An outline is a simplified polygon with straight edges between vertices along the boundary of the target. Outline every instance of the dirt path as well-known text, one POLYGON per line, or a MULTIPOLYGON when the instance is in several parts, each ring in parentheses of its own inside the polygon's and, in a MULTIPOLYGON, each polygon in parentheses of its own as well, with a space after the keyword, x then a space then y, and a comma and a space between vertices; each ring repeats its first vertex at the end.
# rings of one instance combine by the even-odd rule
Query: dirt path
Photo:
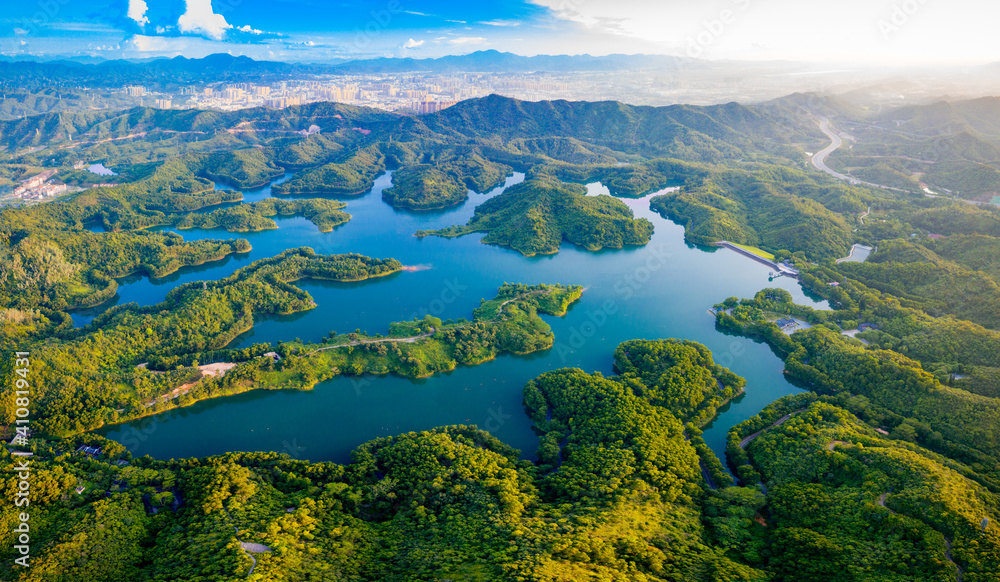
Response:
POLYGON ((240 542, 241 551, 252 560, 252 565, 246 576, 247 577, 251 576, 257 564, 256 559, 253 553, 261 553, 274 551, 266 545, 261 544, 244 542, 240 539, 238 527, 234 526, 237 540, 240 542))
POLYGON ((343 344, 339 344, 335 346, 329 346, 317 349, 301 357, 308 357, 320 352, 328 350, 351 346, 351 347, 366 344, 389 343, 414 343, 419 340, 433 336, 434 330, 430 332, 416 336, 412 336, 401 338, 387 338, 372 340, 356 340, 343 344))
MULTIPOLYGON (((865 224, 864 220, 867 217, 871 214, 871 208, 872 207, 868 206, 866 212, 860 215, 859 218, 860 225, 862 228, 865 224)), ((858 228, 855 228, 853 232, 857 232, 858 228)))
MULTIPOLYGON (((402 338, 387 338, 372 340, 355 340, 348 343, 319 348, 301 357, 309 357, 319 352, 339 348, 366 344, 389 343, 414 343, 421 339, 425 339, 430 337, 437 331, 433 329, 430 332, 415 336, 410 336, 402 338)), ((535 291, 520 295, 503 302, 498 309, 497 315, 490 321, 507 320, 503 315, 503 308, 509 303, 520 300, 533 295, 544 294, 550 294, 549 290, 543 291, 535 291)), ((457 326, 457 328, 464 327, 471 325, 476 322, 472 322, 463 326, 457 326)))
POLYGON ((234 525, 234 531, 235 529, 237 539, 240 543, 241 551, 251 559, 252 563, 251 567, 246 576, 247 577, 251 576, 257 564, 256 560, 252 553, 247 550, 247 548, 243 547, 243 543, 240 539, 238 533, 238 528, 234 525))
POLYGON ((768 427, 750 435, 743 439, 739 444, 740 448, 744 448, 768 429, 779 426, 788 420, 794 415, 806 410, 804 409, 800 409, 784 416, 768 427))
MULTIPOLYGON (((945 545, 945 555, 947 560, 952 564, 955 569, 957 582, 963 582, 964 578, 964 573, 960 566, 955 562, 952 556, 952 548, 951 541, 943 537, 945 545)), ((889 512, 895 514, 896 512, 886 506, 887 497, 891 493, 887 492, 879 496, 877 503, 880 507, 886 508, 889 512)))
POLYGON ((89 146, 96 145, 113 141, 131 139, 138 137, 145 137, 148 132, 139 132, 124 136, 116 137, 111 137, 95 141, 89 141, 77 142, 61 146, 59 149, 72 149, 81 146, 89 146))
MULTIPOLYGON (((145 403, 146 407, 154 406, 157 402, 171 400, 187 393, 205 377, 212 377, 221 376, 237 365, 234 363, 221 362, 219 363, 209 364, 198 367, 202 374, 201 378, 193 382, 187 383, 180 386, 168 393, 160 396, 153 400, 145 403)), ((139 367, 146 368, 141 363, 139 367)), ((154 373, 159 373, 161 372, 150 371, 154 373)))
POLYGON ((833 451, 838 444, 846 445, 850 445, 852 443, 848 443, 844 441, 834 440, 832 441, 826 445, 826 450, 831 451, 833 451))
POLYGON ((963 582, 964 573, 960 566, 953 560, 951 551, 952 547, 951 542, 946 538, 944 539, 946 548, 945 555, 949 562, 955 567, 956 573, 957 582, 963 582))

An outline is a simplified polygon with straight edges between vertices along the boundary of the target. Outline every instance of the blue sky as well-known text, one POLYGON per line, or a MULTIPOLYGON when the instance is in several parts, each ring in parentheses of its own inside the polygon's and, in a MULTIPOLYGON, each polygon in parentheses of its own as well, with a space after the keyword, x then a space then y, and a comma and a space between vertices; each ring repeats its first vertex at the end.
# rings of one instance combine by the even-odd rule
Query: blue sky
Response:
POLYGON ((1000 20, 1000 2, 981 0, 842 0, 835 3, 812 0, 476 0, 469 1, 423 0, 325 1, 313 0, 8 0, 0 19, 0 53, 10 57, 82 55, 111 59, 184 55, 193 58, 221 51, 272 60, 322 61, 383 56, 433 57, 492 48, 522 54, 565 54, 656 53, 719 59, 772 59, 905 64, 981 63, 1000 60, 1000 42, 996 41, 992 24, 1000 20))

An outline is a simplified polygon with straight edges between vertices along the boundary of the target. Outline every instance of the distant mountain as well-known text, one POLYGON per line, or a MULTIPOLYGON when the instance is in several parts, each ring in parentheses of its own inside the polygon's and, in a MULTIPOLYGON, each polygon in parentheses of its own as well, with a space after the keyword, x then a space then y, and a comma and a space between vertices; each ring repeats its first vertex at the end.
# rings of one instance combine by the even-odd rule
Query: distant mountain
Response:
POLYGON ((543 71, 551 72, 673 69, 693 63, 693 59, 656 55, 631 55, 617 54, 604 56, 578 55, 542 55, 529 57, 493 50, 486 50, 464 55, 457 55, 428 59, 396 58, 383 58, 352 61, 330 67, 334 70, 347 73, 376 72, 525 72, 543 71))
POLYGON ((561 72, 578 71, 673 70, 683 66, 690 67, 695 61, 676 57, 649 55, 612 55, 595 57, 590 55, 524 56, 491 50, 432 59, 382 58, 331 64, 308 64, 259 61, 243 56, 236 57, 226 54, 215 54, 199 59, 180 57, 139 62, 116 60, 88 64, 67 60, 45 62, 25 61, 0 61, 0 86, 22 88, 61 86, 112 86, 126 84, 148 84, 171 85, 202 82, 227 81, 265 81, 301 75, 422 72, 429 73, 469 72, 518 73, 538 71, 561 72))
POLYGON ((875 124, 883 127, 894 128, 901 132, 931 137, 955 135, 966 132, 1000 144, 1000 97, 984 97, 976 99, 952 102, 940 101, 926 105, 904 107, 882 114, 875 118, 875 124))
POLYGON ((768 101, 760 104, 759 108, 770 115, 778 117, 793 117, 797 119, 807 116, 834 118, 844 117, 854 119, 863 117, 865 114, 863 110, 852 103, 842 98, 821 93, 809 92, 807 93, 796 93, 768 101))
POLYGON ((933 192, 958 192, 965 198, 985 202, 1000 192, 1000 97, 984 97, 970 100, 952 101, 940 100, 929 104, 909 105, 861 116, 845 111, 840 115, 828 115, 834 122, 834 127, 849 134, 852 138, 849 148, 842 148, 831 156, 832 167, 876 183, 890 184, 893 176, 905 178, 913 183, 925 183, 933 192))
POLYGON ((190 59, 180 56, 170 59, 159 59, 142 63, 135 63, 124 60, 105 61, 98 64, 83 64, 71 61, 40 62, 26 61, 0 62, 0 84, 20 88, 47 86, 110 86, 126 84, 160 84, 165 85, 213 81, 242 81, 307 72, 301 66, 267 61, 256 61, 247 57, 236 57, 225 54, 214 54, 201 59, 190 59))

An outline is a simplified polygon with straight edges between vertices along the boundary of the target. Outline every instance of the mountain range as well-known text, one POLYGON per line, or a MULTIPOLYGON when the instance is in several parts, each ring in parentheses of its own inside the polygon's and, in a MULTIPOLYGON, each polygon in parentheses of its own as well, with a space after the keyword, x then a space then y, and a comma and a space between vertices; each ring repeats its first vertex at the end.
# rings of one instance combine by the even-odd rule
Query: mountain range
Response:
POLYGON ((139 62, 113 60, 91 65, 68 60, 43 62, 27 61, 0 62, 0 84, 16 87, 35 86, 68 86, 75 85, 108 86, 134 83, 166 85, 197 82, 262 80, 294 76, 378 73, 397 73, 416 72, 431 73, 480 72, 503 73, 646 70, 676 70, 682 66, 689 67, 697 63, 691 59, 657 55, 542 55, 530 57, 492 50, 428 59, 396 58, 381 58, 330 64, 308 64, 259 61, 243 56, 215 54, 199 59, 190 59, 182 56, 139 62))

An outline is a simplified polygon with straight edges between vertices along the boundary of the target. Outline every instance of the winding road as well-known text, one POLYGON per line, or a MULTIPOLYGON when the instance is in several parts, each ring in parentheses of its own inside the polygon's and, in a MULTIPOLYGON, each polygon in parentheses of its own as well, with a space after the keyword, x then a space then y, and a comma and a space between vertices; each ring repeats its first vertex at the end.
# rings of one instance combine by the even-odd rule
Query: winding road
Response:
POLYGON ((247 572, 247 577, 251 576, 257 564, 256 560, 252 553, 248 552, 246 548, 243 545, 243 541, 239 538, 238 529, 236 526, 233 526, 236 533, 236 539, 240 542, 241 550, 245 555, 249 556, 252 561, 252 565, 248 573, 247 572))
POLYGON ((819 152, 813 155, 812 160, 814 167, 838 179, 848 181, 853 184, 859 184, 864 183, 859 180, 838 172, 832 169, 826 164, 826 160, 830 154, 840 148, 843 142, 842 138, 831 130, 827 119, 819 119, 819 129, 831 140, 831 144, 819 152))
POLYGON ((788 420, 794 415, 806 410, 804 408, 783 416, 771 425, 744 438, 739 444, 740 448, 744 448, 768 429, 779 426, 788 420))
POLYGON ((890 190, 900 192, 907 192, 902 189, 864 181, 838 172, 830 168, 826 163, 827 157, 842 146, 843 142, 842 138, 830 129, 830 123, 828 119, 822 118, 818 118, 819 129, 831 140, 831 144, 819 152, 813 155, 812 160, 813 166, 837 179, 849 182, 853 185, 862 185, 886 190, 890 190))
MULTIPOLYGON (((831 144, 812 156, 812 164, 818 169, 839 180, 847 181, 853 185, 862 185, 880 189, 907 193, 907 190, 864 181, 838 172, 830 168, 826 163, 828 156, 841 147, 843 142, 842 138, 831 130, 829 120, 822 118, 817 118, 820 130, 831 140, 831 144)), ((923 196, 931 198, 943 198, 980 206, 991 203, 948 196, 943 196, 925 191, 923 196)))

